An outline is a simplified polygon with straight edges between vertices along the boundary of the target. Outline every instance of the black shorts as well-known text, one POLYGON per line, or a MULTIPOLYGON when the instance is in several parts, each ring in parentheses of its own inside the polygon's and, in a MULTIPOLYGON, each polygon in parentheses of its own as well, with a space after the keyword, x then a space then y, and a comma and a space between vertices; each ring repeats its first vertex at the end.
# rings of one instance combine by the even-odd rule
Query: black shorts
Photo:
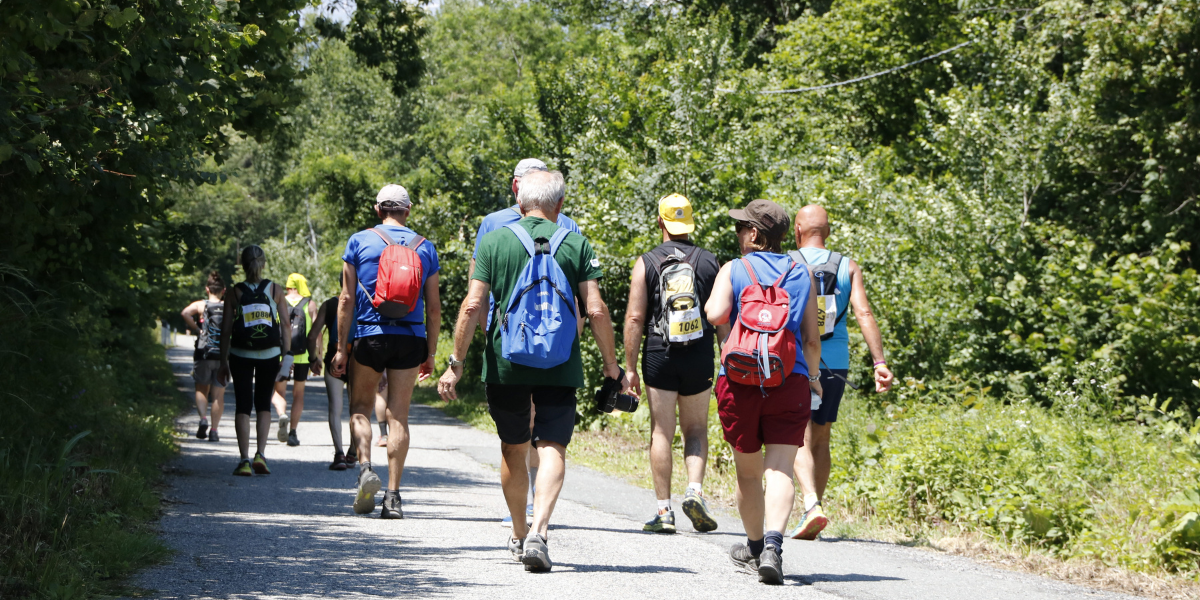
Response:
POLYGON ((711 336, 707 336, 694 344, 687 346, 666 346, 657 338, 648 340, 643 350, 641 366, 642 370, 642 379, 645 385, 661 390, 676 392, 685 396, 699 394, 712 387, 715 367, 715 355, 711 336))
POLYGON ((381 374, 385 369, 402 370, 417 368, 428 358, 427 338, 408 335, 392 334, 383 334, 354 339, 352 351, 355 360, 360 364, 371 368, 381 374))
POLYGON ((841 400, 844 394, 848 369, 820 369, 821 377, 820 381, 823 392, 820 408, 811 412, 811 422, 818 425, 823 425, 836 422, 841 400))
POLYGON ((522 444, 532 440, 535 446, 541 441, 557 443, 565 447, 570 443, 575 423, 576 409, 576 388, 563 386, 544 386, 485 384, 485 391, 489 412, 497 426, 497 433, 503 443, 513 445, 522 444), (532 431, 530 427, 531 397, 532 406, 536 406, 532 431))

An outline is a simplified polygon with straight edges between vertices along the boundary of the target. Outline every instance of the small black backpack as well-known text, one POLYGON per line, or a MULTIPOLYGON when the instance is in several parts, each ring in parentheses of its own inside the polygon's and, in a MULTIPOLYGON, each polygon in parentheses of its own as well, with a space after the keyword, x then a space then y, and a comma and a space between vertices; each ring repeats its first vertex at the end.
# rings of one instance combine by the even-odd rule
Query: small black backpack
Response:
POLYGON ((849 307, 849 302, 847 301, 845 310, 839 311, 837 305, 837 296, 839 292, 837 288, 837 274, 844 256, 831 250, 825 263, 817 265, 809 265, 802 252, 795 250, 788 253, 795 262, 810 267, 817 295, 817 317, 821 340, 827 340, 833 337, 836 325, 843 320, 849 307))
POLYGON ((235 286, 241 293, 233 324, 232 347, 247 350, 263 350, 281 346, 281 334, 278 310, 268 293, 271 288, 271 281, 264 279, 255 287, 242 281, 235 286))
POLYGON ((307 338, 308 334, 307 327, 306 309, 311 298, 305 297, 295 306, 289 308, 291 327, 291 343, 289 354, 294 356, 306 353, 307 349, 307 338))

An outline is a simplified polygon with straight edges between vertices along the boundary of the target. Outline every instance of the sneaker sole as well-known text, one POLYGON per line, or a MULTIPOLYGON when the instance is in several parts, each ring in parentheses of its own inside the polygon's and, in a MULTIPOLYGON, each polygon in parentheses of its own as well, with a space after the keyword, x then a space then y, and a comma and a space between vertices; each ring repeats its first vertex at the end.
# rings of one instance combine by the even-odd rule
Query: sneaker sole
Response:
POLYGON ((798 529, 790 538, 797 539, 811 541, 815 540, 820 533, 828 524, 828 519, 822 515, 814 518, 810 521, 805 523, 803 527, 798 529))
POLYGON ((660 526, 655 527, 651 526, 644 526, 642 531, 649 532, 665 534, 673 534, 677 532, 677 529, 673 526, 660 526))
POLYGON ((301 444, 297 441, 296 443, 292 443, 289 439, 287 442, 288 447, 289 446, 293 446, 292 447, 298 446, 301 444))
POLYGON ((760 563, 757 572, 759 576, 759 582, 770 585, 781 585, 783 582, 783 576, 780 570, 772 565, 760 563))
POLYGON ((235 476, 245 477, 249 477, 253 475, 253 473, 251 472, 246 472, 236 471, 232 474, 235 476))
POLYGON ((552 569, 552 565, 547 556, 535 550, 527 550, 521 560, 527 572, 550 572, 552 569))
POLYGON ((758 574, 758 565, 738 561, 731 556, 729 558, 731 563, 740 571, 750 574, 758 574))
POLYGON ((402 512, 395 512, 388 510, 390 511, 381 511, 381 519, 396 520, 400 520, 404 518, 402 512))
POLYGON ((358 491, 353 506, 354 512, 358 514, 368 514, 373 512, 375 507, 374 495, 381 489, 382 483, 377 479, 373 479, 367 481, 358 491))
POLYGON ((259 465, 252 465, 252 469, 254 473, 261 475, 269 475, 270 473, 269 467, 264 465, 260 467, 259 465))
POLYGON ((710 532, 716 530, 718 526, 717 522, 710 516, 701 501, 693 499, 685 499, 682 505, 682 509, 684 513, 691 521, 695 530, 699 532, 710 532))
POLYGON ((288 431, 290 423, 290 419, 287 417, 281 417, 279 420, 279 426, 277 434, 277 440, 281 443, 286 443, 288 440, 288 431))
POLYGON ((196 439, 207 439, 207 434, 209 427, 208 425, 200 425, 196 434, 196 439))

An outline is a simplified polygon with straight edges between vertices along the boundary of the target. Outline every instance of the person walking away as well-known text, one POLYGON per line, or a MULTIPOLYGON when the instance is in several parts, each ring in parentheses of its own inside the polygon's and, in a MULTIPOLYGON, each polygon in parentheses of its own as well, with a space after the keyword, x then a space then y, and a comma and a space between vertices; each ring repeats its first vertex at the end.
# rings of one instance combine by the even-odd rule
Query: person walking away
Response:
POLYGON ((337 471, 342 471, 354 466, 343 453, 342 416, 345 388, 349 377, 344 373, 339 377, 333 376, 330 364, 336 352, 338 321, 337 316, 338 296, 333 296, 322 303, 317 312, 308 340, 308 346, 314 375, 323 376, 328 402, 328 423, 334 447, 334 457, 328 468, 337 471), (328 331, 327 344, 323 346, 322 341, 328 331))
POLYGON ((643 339, 641 371, 646 383, 651 419, 650 463, 657 504, 655 516, 643 526, 646 532, 675 533, 675 518, 671 503, 672 446, 676 429, 676 406, 684 447, 684 462, 689 480, 681 507, 697 532, 715 531, 717 523, 708 510, 702 491, 708 448, 708 412, 714 365, 714 327, 703 317, 703 307, 709 298, 720 266, 714 254, 693 244, 688 237, 695 229, 690 202, 681 194, 671 194, 659 200, 657 224, 662 233, 662 243, 637 259, 632 272, 624 329, 626 368, 625 385, 640 397, 641 390, 637 367, 639 351, 643 339))
POLYGON ((208 274, 206 284, 207 298, 191 303, 180 312, 188 330, 196 336, 192 375, 195 385, 195 402, 201 420, 195 437, 215 442, 219 441, 218 425, 223 414, 225 387, 216 380, 220 364, 220 335, 224 305, 223 298, 225 287, 220 274, 214 270, 208 274), (211 428, 208 417, 211 411, 211 428))
POLYGON ((276 378, 273 400, 274 407, 279 415, 279 425, 277 429, 278 440, 290 446, 299 446, 297 429, 303 411, 306 381, 310 372, 310 362, 307 337, 312 330, 317 308, 311 301, 311 297, 306 278, 298 273, 293 273, 288 276, 285 286, 290 320, 291 351, 283 357, 279 373, 276 378), (293 380, 293 402, 289 417, 286 408, 287 381, 293 380))
POLYGON ((387 519, 403 519, 399 487, 409 446, 408 412, 412 394, 420 370, 431 373, 436 352, 441 318, 438 285, 439 262, 434 244, 406 226, 411 210, 409 195, 401 185, 387 185, 378 193, 374 208, 382 224, 352 235, 343 254, 343 281, 338 310, 338 322, 348 325, 338 330, 338 344, 331 365, 334 377, 349 372, 351 387, 351 439, 357 450, 359 471, 358 488, 353 506, 356 514, 372 513, 381 482, 371 466, 371 428, 368 416, 377 387, 385 369, 388 376, 388 483, 380 517, 387 519), (351 351, 345 350, 353 339, 351 351))
POLYGON ((262 277, 266 260, 264 251, 254 244, 243 249, 240 258, 246 280, 234 286, 233 294, 226 294, 221 335, 219 382, 225 384, 232 378, 235 395, 235 427, 241 459, 233 475, 249 476, 253 473, 271 474, 264 454, 271 423, 270 407, 274 381, 279 369, 281 357, 290 350, 291 338, 280 333, 290 327, 289 313, 280 311, 280 306, 287 306, 283 288, 262 277), (249 456, 250 416, 252 411, 256 414, 256 434, 257 450, 252 465, 249 456))
POLYGON ((508 549, 529 571, 544 572, 552 568, 546 538, 550 518, 564 481, 566 448, 572 437, 576 411, 576 390, 584 385, 575 306, 584 305, 602 358, 604 375, 615 380, 620 376, 610 315, 599 293, 600 264, 585 237, 555 225, 566 193, 561 173, 536 171, 524 176, 517 199, 526 218, 485 235, 479 245, 475 268, 455 326, 454 351, 437 387, 442 399, 454 399, 473 332, 486 309, 489 294, 507 307, 494 317, 487 333, 482 373, 489 412, 496 425, 502 451, 501 484, 513 523, 508 549), (531 442, 537 449, 541 464, 537 476, 532 527, 525 522, 528 481, 527 458, 531 442), (538 331, 537 343, 531 343, 530 331, 538 331))
POLYGON ((731 332, 722 345, 722 366, 716 388, 719 415, 725 440, 733 447, 737 482, 737 504, 748 542, 731 547, 729 556, 738 567, 758 574, 761 583, 783 584, 782 553, 783 534, 794 502, 793 465, 798 448, 803 445, 813 395, 821 396, 818 368, 821 348, 817 326, 816 307, 809 271, 781 252, 781 244, 790 223, 782 207, 767 200, 753 200, 743 209, 731 209, 728 214, 737 221, 736 232, 742 258, 723 265, 706 306, 707 319, 715 325, 731 323, 731 332))
POLYGON ((804 446, 797 453, 794 470, 803 496, 804 510, 799 522, 789 535, 795 539, 814 540, 829 523, 822 509, 822 502, 830 472, 830 435, 845 390, 850 364, 847 316, 851 310, 872 356, 876 393, 885 393, 891 388, 893 376, 886 363, 880 331, 872 312, 865 288, 863 271, 855 261, 827 248, 826 244, 831 232, 828 214, 821 206, 809 205, 798 211, 793 225, 798 250, 788 253, 794 260, 810 267, 817 290, 817 308, 819 331, 821 335, 821 386, 824 391, 819 407, 812 411, 811 421, 806 430, 804 446))
MULTIPOLYGON (((524 217, 518 203, 512 206, 486 215, 482 221, 475 237, 475 247, 469 266, 468 279, 473 275, 480 243, 486 234, 519 221, 524 217)), ((511 188, 514 199, 518 196, 521 180, 526 174, 537 171, 546 172, 548 168, 544 162, 535 158, 526 158, 519 161, 514 169, 511 188)), ((531 444, 527 459, 530 487, 527 494, 526 516, 532 519, 535 484, 540 463, 537 450, 531 444)), ((576 233, 583 234, 578 226, 570 217, 560 213, 557 218, 556 224, 560 227, 576 233)), ((494 312, 494 301, 490 295, 487 315, 479 323, 486 333, 490 325, 490 319, 494 312)), ((511 515, 505 515, 500 522, 502 526, 511 527, 512 519, 511 515)), ((581 335, 583 319, 578 319, 579 332, 581 335)), ((535 409, 531 414, 531 428, 535 415, 535 409)))

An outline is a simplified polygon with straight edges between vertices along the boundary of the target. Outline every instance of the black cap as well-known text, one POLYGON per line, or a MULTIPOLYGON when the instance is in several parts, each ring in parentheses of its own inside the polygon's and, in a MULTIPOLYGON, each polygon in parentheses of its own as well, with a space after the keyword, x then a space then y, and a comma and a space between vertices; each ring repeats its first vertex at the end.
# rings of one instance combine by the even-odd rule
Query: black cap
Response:
POLYGON ((782 238, 788 231, 790 222, 786 212, 782 207, 771 201, 763 199, 752 200, 744 209, 732 209, 728 211, 729 216, 739 221, 748 223, 763 231, 772 238, 782 238))

